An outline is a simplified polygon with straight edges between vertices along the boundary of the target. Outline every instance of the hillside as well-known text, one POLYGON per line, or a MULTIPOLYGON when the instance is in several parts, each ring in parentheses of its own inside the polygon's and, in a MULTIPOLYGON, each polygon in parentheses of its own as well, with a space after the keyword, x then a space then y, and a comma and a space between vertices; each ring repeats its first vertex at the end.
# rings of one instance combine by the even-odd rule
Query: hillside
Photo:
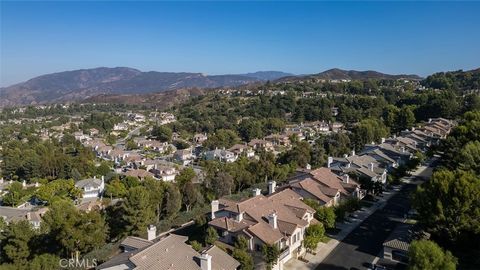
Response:
POLYGON ((316 74, 307 75, 303 76, 287 77, 280 79, 280 81, 292 81, 313 79, 320 80, 363 80, 376 79, 395 80, 400 79, 419 80, 422 78, 416 75, 407 75, 403 74, 399 75, 395 75, 387 74, 375 71, 366 71, 344 70, 335 68, 316 74))
POLYGON ((135 69, 123 67, 111 68, 103 68, 86 69, 62 72, 44 75, 8 87, 0 88, 0 107, 18 105, 40 104, 45 103, 75 101, 102 94, 140 94, 195 87, 200 88, 212 88, 224 86, 236 86, 265 80, 261 77, 276 78, 282 73, 251 73, 244 75, 215 75, 211 76, 200 73, 188 73, 158 72, 154 71, 144 72, 135 69))
POLYGON ((459 91, 463 90, 480 89, 480 68, 476 69, 467 71, 459 70, 457 71, 443 72, 436 73, 429 76, 422 81, 423 86, 439 89, 451 89, 459 91))

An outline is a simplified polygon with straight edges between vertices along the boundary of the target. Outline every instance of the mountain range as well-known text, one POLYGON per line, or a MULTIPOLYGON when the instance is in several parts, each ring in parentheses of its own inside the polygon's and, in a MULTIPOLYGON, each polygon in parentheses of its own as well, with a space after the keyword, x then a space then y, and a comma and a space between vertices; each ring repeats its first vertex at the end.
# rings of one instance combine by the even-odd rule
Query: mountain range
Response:
POLYGON ((397 79, 401 78, 420 79, 417 75, 391 75, 373 71, 347 71, 339 69, 333 69, 316 74, 296 76, 292 74, 278 71, 264 71, 242 74, 208 75, 202 73, 142 71, 126 67, 117 67, 113 68, 101 67, 90 69, 85 69, 48 74, 33 78, 27 81, 10 86, 0 88, 0 107, 24 105, 44 104, 48 103, 80 101, 98 96, 115 95, 137 95, 155 93, 181 89, 231 87, 267 81, 286 81, 310 79, 349 79, 354 80, 377 79, 397 79))

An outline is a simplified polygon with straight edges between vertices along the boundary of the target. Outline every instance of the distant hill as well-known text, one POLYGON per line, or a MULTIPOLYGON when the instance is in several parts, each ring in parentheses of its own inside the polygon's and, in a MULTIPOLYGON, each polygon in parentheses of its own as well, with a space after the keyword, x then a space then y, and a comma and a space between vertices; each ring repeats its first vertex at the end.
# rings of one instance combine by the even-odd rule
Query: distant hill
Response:
POLYGON ((201 73, 186 73, 158 72, 154 71, 144 72, 135 69, 124 67, 109 68, 101 67, 102 68, 85 69, 48 74, 31 79, 25 82, 6 87, 0 88, 0 107, 18 105, 25 105, 58 102, 75 101, 102 94, 140 94, 195 87, 200 88, 213 88, 225 86, 236 86, 256 82, 263 81, 262 77, 277 78, 282 72, 249 73, 249 75, 205 75, 201 73))
POLYGON ((417 75, 397 75, 385 74, 380 72, 374 71, 366 71, 344 70, 335 68, 317 74, 313 74, 301 76, 290 77, 286 77, 279 80, 280 81, 285 81, 306 80, 310 79, 327 80, 359 80, 378 79, 395 80, 399 79, 418 80, 422 79, 417 75))
POLYGON ((295 76, 294 74, 277 71, 258 71, 260 72, 241 74, 241 75, 258 79, 264 81, 270 80, 271 81, 279 79, 285 77, 295 76))

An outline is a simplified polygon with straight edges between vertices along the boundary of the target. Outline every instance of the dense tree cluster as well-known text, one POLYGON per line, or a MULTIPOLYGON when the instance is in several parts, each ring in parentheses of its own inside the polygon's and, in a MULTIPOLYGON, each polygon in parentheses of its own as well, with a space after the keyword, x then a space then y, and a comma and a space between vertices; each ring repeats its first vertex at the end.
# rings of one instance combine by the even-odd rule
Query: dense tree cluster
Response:
POLYGON ((45 141, 33 140, 25 142, 14 140, 3 145, 3 163, 1 163, 2 175, 7 179, 20 179, 30 181, 36 178, 59 179, 73 178, 79 175, 83 176, 96 175, 97 173, 94 163, 94 155, 91 149, 85 148, 76 140, 71 141, 65 136, 62 141, 45 141))
POLYGON ((480 89, 480 68, 475 70, 467 71, 458 70, 460 71, 446 72, 441 72, 430 75, 426 79, 422 81, 422 84, 429 87, 440 89, 452 89, 457 91, 473 89, 480 89))
POLYGON ((428 182, 419 187, 413 198, 413 204, 419 214, 419 219, 422 225, 431 233, 434 240, 451 251, 460 258, 460 265, 479 264, 480 220, 480 172, 478 166, 480 147, 480 111, 466 113, 460 123, 442 143, 439 148, 443 154, 441 161, 443 167, 436 171, 428 182))

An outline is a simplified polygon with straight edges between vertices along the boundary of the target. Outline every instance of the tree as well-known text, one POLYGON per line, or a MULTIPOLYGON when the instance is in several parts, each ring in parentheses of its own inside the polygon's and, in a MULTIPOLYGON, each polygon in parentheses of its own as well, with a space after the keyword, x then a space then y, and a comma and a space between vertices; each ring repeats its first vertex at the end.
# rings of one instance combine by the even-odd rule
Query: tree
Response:
POLYGON ((262 138, 264 135, 264 131, 263 133, 264 128, 261 122, 257 120, 250 119, 246 119, 241 122, 238 129, 240 135, 244 141, 250 141, 253 139, 258 138, 262 138))
POLYGON ((170 218, 175 216, 179 212, 181 207, 182 197, 179 190, 176 185, 170 183, 166 185, 165 194, 165 203, 164 201, 165 209, 165 214, 167 218, 170 218))
POLYGON ((191 168, 189 167, 184 169, 175 177, 175 181, 178 185, 180 189, 184 189, 183 188, 187 183, 192 182, 196 175, 194 170, 191 168))
POLYGON ((112 171, 112 167, 107 163, 109 162, 103 161, 96 169, 96 175, 103 176, 105 176, 112 171))
POLYGON ((24 195, 23 187, 21 183, 16 181, 10 185, 8 189, 9 191, 3 198, 3 202, 5 205, 14 206, 18 205, 22 200, 22 198, 24 195))
POLYGON ((466 144, 462 149, 460 153, 460 158, 461 162, 459 165, 460 169, 467 170, 472 170, 478 175, 480 175, 480 141, 471 141, 466 144))
POLYGON ((57 256, 52 254, 45 253, 37 256, 30 262, 29 267, 30 270, 46 270, 57 269, 59 265, 60 257, 57 256))
POLYGON ((294 143, 293 148, 290 150, 284 153, 279 159, 280 162, 284 164, 290 164, 294 163, 303 168, 308 164, 310 163, 311 159, 311 148, 309 143, 305 141, 300 141, 302 142, 298 142, 294 143))
POLYGON ((264 259, 267 264, 267 269, 272 269, 273 266, 277 264, 280 253, 280 251, 277 245, 273 244, 274 245, 264 244, 262 247, 262 254, 264 259))
POLYGON ((238 136, 235 131, 227 129, 218 129, 214 134, 210 135, 209 136, 207 140, 202 145, 208 149, 223 148, 229 148, 240 141, 240 140, 238 136))
POLYGON ((247 239, 242 235, 240 235, 235 243, 235 247, 233 251, 232 255, 236 260, 240 262, 240 269, 245 270, 253 270, 254 268, 254 263, 253 258, 248 252, 248 246, 249 244, 247 239))
POLYGON ((126 231, 134 234, 139 235, 143 234, 146 230, 148 225, 152 224, 155 219, 155 209, 152 204, 150 197, 150 194, 146 188, 142 186, 138 186, 130 189, 128 193, 125 201, 123 205, 125 213, 123 217, 127 226, 126 231))
POLYGON ((411 243, 409 249, 408 253, 409 257, 409 262, 408 269, 413 270, 435 270, 439 269, 446 270, 456 270, 457 261, 455 257, 448 251, 444 251, 434 242, 427 240, 416 240, 411 243))
POLYGON ((35 194, 38 199, 46 202, 50 204, 57 200, 74 200, 81 197, 81 191, 76 187, 74 182, 72 179, 68 180, 61 179, 57 179, 50 182, 46 184, 41 185, 38 189, 35 194))
POLYGON ((219 237, 217 231, 212 227, 208 227, 206 231, 205 239, 205 243, 208 245, 212 245, 217 241, 219 237))
POLYGON ((312 224, 307 228, 305 232, 304 245, 308 252, 312 253, 316 248, 318 244, 324 237, 325 230, 323 225, 321 224, 312 224))
POLYGON ((203 202, 203 196, 201 192, 200 185, 196 185, 191 182, 187 182, 189 183, 186 183, 182 191, 183 196, 182 201, 185 206, 186 212, 190 211, 190 209, 196 205, 204 203, 203 202))
POLYGON ((172 135, 173 133, 171 129, 164 125, 160 125, 162 126, 154 126, 152 129, 151 135, 158 140, 163 142, 167 142, 171 141, 172 135))
POLYGON ((409 106, 403 106, 399 112, 397 116, 397 124, 396 129, 398 130, 402 130, 409 129, 414 125, 416 121, 415 116, 412 110, 409 106))
POLYGON ((234 183, 233 177, 227 173, 223 172, 218 172, 211 180, 211 188, 215 194, 217 198, 220 197, 227 195, 230 195, 233 187, 234 183))
POLYGON ((55 202, 50 206, 50 210, 44 215, 42 224, 43 228, 47 233, 47 238, 58 245, 52 245, 52 248, 56 248, 61 256, 69 256, 76 251, 83 253, 87 252, 104 244, 106 240, 107 227, 103 218, 98 212, 94 211, 86 213, 76 209, 70 202, 61 200, 55 202))
POLYGON ((418 187, 413 197, 413 205, 419 214, 419 221, 435 234, 443 239, 451 241, 456 241, 461 234, 476 233, 480 233, 480 200, 480 178, 469 172, 442 170, 435 172, 429 181, 418 187))
POLYGON ((352 140, 355 144, 355 149, 363 149, 364 145, 369 143, 378 141, 382 138, 384 138, 388 136, 389 131, 387 127, 380 120, 376 119, 364 119, 358 123, 353 130, 353 140, 352 140))
POLYGON ((28 221, 20 221, 15 223, 11 223, 4 232, 5 236, 2 244, 3 248, 3 253, 7 262, 12 262, 20 266, 27 266, 29 256, 31 255, 30 244, 35 234, 33 229, 28 221))
POLYGON ((105 190, 105 197, 109 197, 122 198, 126 196, 128 191, 124 183, 118 179, 114 179, 107 184, 105 190))
POLYGON ((190 242, 190 244, 195 251, 200 252, 202 250, 202 246, 198 241, 194 240, 190 242))
POLYGON ((324 228, 330 229, 335 228, 335 222, 336 218, 335 211, 333 207, 327 207, 323 206, 316 209, 315 218, 321 222, 323 224, 324 228))

